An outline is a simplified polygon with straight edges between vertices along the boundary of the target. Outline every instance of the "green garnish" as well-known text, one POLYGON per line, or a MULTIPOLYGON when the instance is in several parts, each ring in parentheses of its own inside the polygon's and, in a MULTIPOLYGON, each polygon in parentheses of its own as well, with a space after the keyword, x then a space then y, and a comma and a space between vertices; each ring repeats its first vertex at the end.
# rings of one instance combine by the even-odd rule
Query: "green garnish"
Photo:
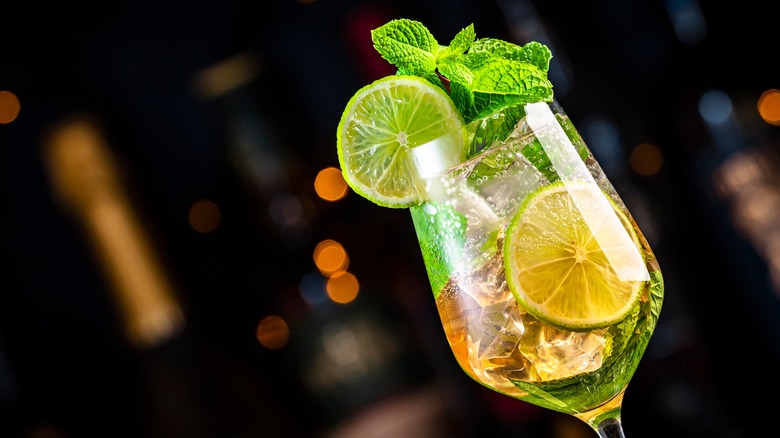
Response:
POLYGON ((410 209, 430 282, 435 299, 450 279, 462 257, 463 249, 465 244, 466 218, 454 209, 443 204, 430 201, 410 209))
POLYGON ((552 85, 546 76, 552 56, 550 50, 544 45, 537 42, 529 42, 523 46, 491 38, 477 39, 472 24, 461 30, 447 46, 442 46, 422 23, 408 19, 395 19, 372 31, 372 40, 375 48, 383 58, 398 68, 398 74, 419 76, 446 90, 467 123, 497 110, 516 105, 539 101, 552 101, 553 95, 552 85))

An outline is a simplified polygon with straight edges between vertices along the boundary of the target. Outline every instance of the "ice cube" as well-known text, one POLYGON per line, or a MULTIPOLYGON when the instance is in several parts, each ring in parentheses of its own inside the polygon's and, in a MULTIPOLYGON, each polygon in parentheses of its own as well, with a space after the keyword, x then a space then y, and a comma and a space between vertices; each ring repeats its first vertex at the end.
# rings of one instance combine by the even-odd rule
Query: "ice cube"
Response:
POLYGON ((467 260, 465 263, 473 268, 474 264, 481 263, 479 267, 470 272, 466 272, 465 269, 459 274, 458 282, 458 286, 461 291, 468 295, 483 307, 504 302, 509 299, 515 300, 506 283, 502 252, 498 249, 496 253, 491 254, 487 260, 473 259, 467 260))
POLYGON ((520 343, 519 349, 532 365, 533 370, 540 380, 553 380, 566 378, 579 374, 594 371, 601 367, 605 342, 604 334, 606 329, 593 332, 569 332, 560 330, 538 321, 527 321, 525 327, 526 331, 520 343))
POLYGON ((478 359, 483 360, 509 357, 519 342, 524 330, 517 304, 514 298, 483 307, 478 321, 469 328, 471 342, 478 346, 478 359))
POLYGON ((541 173, 518 152, 517 152, 510 163, 496 169, 492 175, 484 177, 477 183, 476 188, 481 198, 485 200, 494 214, 502 221, 507 222, 515 215, 525 198, 543 184, 546 180, 541 173))

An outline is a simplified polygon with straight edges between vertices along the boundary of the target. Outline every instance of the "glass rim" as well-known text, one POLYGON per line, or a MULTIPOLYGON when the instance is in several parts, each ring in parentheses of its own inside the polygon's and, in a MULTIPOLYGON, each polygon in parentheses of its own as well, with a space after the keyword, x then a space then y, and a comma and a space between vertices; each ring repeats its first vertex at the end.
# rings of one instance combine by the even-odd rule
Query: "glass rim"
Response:
MULTIPOLYGON (((497 141, 505 143, 508 137, 485 138, 476 140, 471 135, 476 133, 480 126, 484 127, 491 123, 503 123, 495 120, 511 111, 516 111, 521 106, 523 110, 513 114, 512 126, 515 130, 520 120, 528 117, 529 112, 528 108, 532 105, 537 109, 541 109, 540 104, 548 108, 551 114, 566 114, 556 99, 550 101, 537 101, 503 107, 483 116, 473 120, 434 139, 410 149, 410 166, 421 178, 426 179, 448 171, 453 170, 477 159, 494 146, 497 141), (474 147, 476 141, 480 144, 474 147)), ((531 128, 527 135, 529 139, 536 137, 536 129, 531 128)), ((515 138, 513 143, 522 142, 522 138, 515 138)))

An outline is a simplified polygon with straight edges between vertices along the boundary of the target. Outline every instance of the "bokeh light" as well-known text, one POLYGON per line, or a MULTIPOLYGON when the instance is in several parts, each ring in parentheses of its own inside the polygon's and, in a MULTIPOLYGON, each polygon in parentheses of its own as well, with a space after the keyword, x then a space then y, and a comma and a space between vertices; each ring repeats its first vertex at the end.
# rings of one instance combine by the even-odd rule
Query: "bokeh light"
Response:
POLYGON ((351 302, 357 297, 359 290, 359 284, 357 278, 352 274, 346 271, 339 271, 328 278, 326 285, 326 290, 331 300, 337 303, 344 304, 351 302))
POLYGON ((20 102, 17 96, 13 92, 2 90, 0 93, 0 124, 6 124, 15 120, 20 112, 20 102))
POLYGON ((204 199, 194 202, 190 208, 188 218, 191 227, 196 231, 206 234, 210 233, 217 229, 221 221, 221 213, 219 208, 214 202, 204 199))
POLYGON ((312 271, 303 275, 299 283, 299 289, 302 299, 312 306, 318 306, 328 301, 329 299, 326 292, 325 287, 326 278, 320 272, 312 271))
POLYGON ((269 203, 268 208, 269 214, 271 218, 278 226, 279 236, 287 247, 295 249, 299 249, 309 244, 311 236, 310 224, 305 214, 304 206, 301 201, 296 195, 285 192, 275 194, 269 203))
POLYGON ((663 156, 660 150, 656 145, 649 143, 644 143, 635 147, 631 152, 629 158, 629 163, 632 170, 636 173, 643 176, 650 176, 655 174, 661 169, 663 161, 663 156))
POLYGON ((763 92, 758 101, 758 111, 763 120, 770 124, 780 126, 780 90, 775 89, 771 89, 763 92))
POLYGON ((259 342, 265 347, 272 350, 277 350, 283 348, 288 342, 290 333, 287 322, 281 317, 274 315, 270 315, 263 318, 259 323, 256 330, 256 336, 259 342))
POLYGON ((702 117, 707 123, 714 124, 718 124, 726 122, 733 114, 733 106, 730 97, 725 93, 719 90, 709 90, 703 94, 699 101, 699 111, 702 117))
POLYGON ((338 271, 343 271, 347 269, 349 263, 349 259, 345 250, 341 244, 333 240, 328 239, 319 243, 316 247, 313 254, 314 263, 323 275, 328 276, 338 271))
POLYGON ((348 191, 348 187, 343 178, 341 171, 334 167, 328 167, 319 172, 315 179, 314 188, 319 197, 327 201, 336 201, 344 198, 348 191))
POLYGON ((293 227, 305 222, 303 215, 303 207, 299 199, 294 195, 287 193, 281 193, 274 196, 269 205, 269 213, 273 221, 281 227, 293 227))

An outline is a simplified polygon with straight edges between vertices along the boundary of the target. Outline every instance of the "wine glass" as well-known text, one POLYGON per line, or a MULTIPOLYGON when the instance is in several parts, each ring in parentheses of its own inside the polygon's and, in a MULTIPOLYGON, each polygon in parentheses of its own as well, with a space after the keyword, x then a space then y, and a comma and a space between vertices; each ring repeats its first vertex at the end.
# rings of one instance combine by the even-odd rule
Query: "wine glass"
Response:
POLYGON ((457 363, 470 377, 486 387, 511 397, 584 420, 600 437, 624 437, 620 413, 625 392, 656 326, 663 300, 663 281, 658 263, 643 234, 558 101, 529 103, 500 110, 412 150, 409 164, 415 174, 423 203, 409 208, 444 331, 457 363), (464 162, 451 159, 452 142, 465 141, 469 158, 464 162))

